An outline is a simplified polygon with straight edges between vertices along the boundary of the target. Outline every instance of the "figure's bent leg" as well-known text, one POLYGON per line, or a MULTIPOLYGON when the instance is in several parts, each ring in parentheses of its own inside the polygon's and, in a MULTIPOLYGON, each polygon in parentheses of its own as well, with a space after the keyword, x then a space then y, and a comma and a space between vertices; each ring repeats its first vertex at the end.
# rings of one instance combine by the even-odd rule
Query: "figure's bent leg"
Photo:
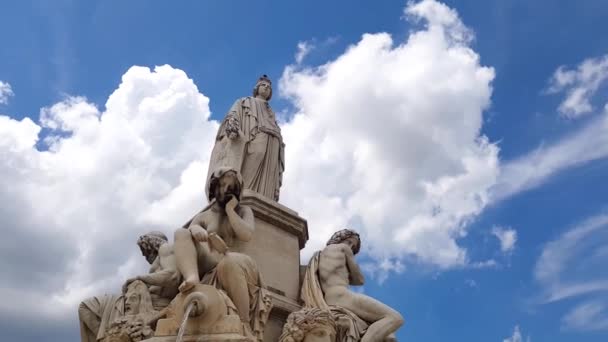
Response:
POLYGON ((246 270, 242 267, 240 258, 241 256, 235 253, 229 253, 221 260, 217 267, 218 279, 222 287, 235 305, 238 311, 241 321, 249 326, 250 324, 250 300, 246 270))
POLYGON ((196 248, 190 232, 188 229, 180 228, 175 231, 174 240, 174 250, 177 267, 184 279, 182 283, 179 287, 179 291, 183 292, 189 290, 200 282, 198 267, 198 261, 196 248))
POLYGON ((349 291, 348 294, 341 298, 339 305, 348 309, 364 320, 371 323, 360 342, 369 342, 384 341, 404 323, 403 317, 395 310, 381 302, 367 296, 361 294, 357 294, 349 291))

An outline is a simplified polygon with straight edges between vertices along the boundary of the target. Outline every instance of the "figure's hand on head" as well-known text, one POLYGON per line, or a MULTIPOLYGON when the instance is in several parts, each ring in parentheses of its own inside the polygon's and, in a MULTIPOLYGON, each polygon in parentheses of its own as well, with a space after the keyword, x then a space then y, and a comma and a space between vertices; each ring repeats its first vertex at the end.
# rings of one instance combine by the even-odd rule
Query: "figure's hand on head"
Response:
POLYGON ((207 231, 200 226, 198 225, 194 225, 189 228, 189 229, 194 240, 200 242, 206 242, 208 238, 208 234, 207 231))
POLYGON ((139 277, 135 277, 127 279, 123 285, 122 289, 122 293, 125 294, 126 294, 127 290, 128 290, 128 286, 133 282, 139 279, 137 278, 139 277))
POLYGON ((227 203, 226 206, 226 210, 234 211, 239 202, 237 198, 235 196, 231 195, 229 196, 231 197, 230 199, 227 203))

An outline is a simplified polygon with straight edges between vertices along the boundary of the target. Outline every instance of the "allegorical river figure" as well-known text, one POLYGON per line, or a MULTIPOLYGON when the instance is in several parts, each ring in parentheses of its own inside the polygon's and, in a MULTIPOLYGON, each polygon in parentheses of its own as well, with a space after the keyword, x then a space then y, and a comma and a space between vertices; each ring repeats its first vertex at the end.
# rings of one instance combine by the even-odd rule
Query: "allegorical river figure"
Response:
POLYGON ((278 201, 284 168, 284 145, 280 129, 277 123, 275 115, 269 104, 272 94, 272 87, 271 80, 264 74, 257 82, 253 90, 253 96, 241 98, 235 101, 223 121, 218 131, 215 144, 212 152, 207 179, 208 183, 212 173, 221 167, 229 167, 239 171, 243 179, 245 188, 255 191, 268 198, 278 201))
POLYGON ((212 173, 208 191, 210 203, 181 228, 176 229, 174 246, 177 266, 184 279, 178 290, 185 294, 197 284, 202 283, 215 286, 225 291, 238 310, 246 335, 259 341, 263 341, 263 330, 271 307, 270 299, 265 293, 261 275, 254 260, 247 255, 230 251, 236 240, 246 242, 252 238, 255 228, 253 211, 250 207, 240 204, 242 185, 242 179, 237 171, 229 168, 221 168, 212 173))
POLYGON ((322 309, 329 309, 338 321, 338 342, 367 342, 396 341, 394 333, 404 322, 402 317, 397 311, 373 298, 350 290, 349 285, 363 285, 364 277, 355 259, 361 245, 360 237, 355 231, 344 229, 333 234, 323 250, 315 253, 311 259, 306 272, 301 291, 302 298, 306 307, 314 307, 322 309))

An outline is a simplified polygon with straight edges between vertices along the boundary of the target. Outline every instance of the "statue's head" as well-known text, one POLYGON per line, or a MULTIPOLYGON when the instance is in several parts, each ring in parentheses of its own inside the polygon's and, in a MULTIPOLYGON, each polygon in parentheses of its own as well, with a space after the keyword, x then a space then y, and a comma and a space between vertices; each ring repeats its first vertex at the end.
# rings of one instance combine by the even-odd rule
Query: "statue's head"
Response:
POLYGON ((157 231, 153 231, 143 235, 138 238, 137 244, 140 248, 142 254, 151 265, 158 255, 158 251, 161 245, 168 242, 168 238, 161 232, 157 231))
POLYGON ((342 229, 342 230, 335 232, 329 240, 326 245, 337 244, 342 243, 348 245, 352 250, 354 255, 359 252, 361 246, 361 242, 360 237, 358 233, 352 230, 348 229, 342 229))
POLYGON ((231 198, 233 196, 240 200, 241 198, 241 193, 243 186, 243 181, 239 172, 231 168, 223 167, 214 171, 210 178, 208 194, 210 202, 215 199, 220 206, 224 207, 231 198))
POLYGON ((272 96, 272 84, 271 80, 266 76, 268 75, 262 75, 258 80, 253 90, 253 97, 257 97, 259 96, 265 99, 265 100, 270 101, 270 100, 272 96))
POLYGON ((316 308, 304 308, 300 310, 293 312, 289 315, 283 328, 283 332, 279 339, 279 342, 334 342, 336 338, 336 325, 335 320, 330 311, 316 308))
POLYGON ((147 285, 141 281, 137 280, 129 284, 127 291, 125 294, 124 310, 126 315, 136 315, 140 313, 150 312, 154 310, 153 308, 152 301, 147 285))

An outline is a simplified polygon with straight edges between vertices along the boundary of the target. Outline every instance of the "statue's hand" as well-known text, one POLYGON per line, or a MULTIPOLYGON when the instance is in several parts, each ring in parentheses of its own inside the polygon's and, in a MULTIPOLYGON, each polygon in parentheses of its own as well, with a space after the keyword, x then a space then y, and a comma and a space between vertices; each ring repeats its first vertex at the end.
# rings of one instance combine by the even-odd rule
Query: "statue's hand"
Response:
POLYGON ((195 226, 191 226, 189 229, 194 240, 200 242, 206 242, 208 239, 208 235, 207 231, 200 226, 196 225, 195 226))
POLYGON ((212 248, 221 254, 225 254, 228 250, 228 248, 226 244, 222 238, 220 236, 215 233, 211 233, 210 235, 209 233, 209 242, 212 248))
POLYGON ((348 330, 350 327, 351 322, 347 317, 341 316, 337 319, 336 324, 339 329, 348 330))
POLYGON ((128 286, 133 282, 140 279, 137 278, 139 277, 134 277, 126 280, 122 288, 122 293, 125 294, 126 294, 127 290, 128 290, 128 286))
POLYGON ((228 138, 232 140, 236 139, 238 136, 239 138, 239 136, 238 132, 230 131, 228 131, 227 134, 228 138))
POLYGON ((226 205, 226 210, 234 211, 239 202, 237 198, 235 196, 231 196, 231 198, 226 205))

